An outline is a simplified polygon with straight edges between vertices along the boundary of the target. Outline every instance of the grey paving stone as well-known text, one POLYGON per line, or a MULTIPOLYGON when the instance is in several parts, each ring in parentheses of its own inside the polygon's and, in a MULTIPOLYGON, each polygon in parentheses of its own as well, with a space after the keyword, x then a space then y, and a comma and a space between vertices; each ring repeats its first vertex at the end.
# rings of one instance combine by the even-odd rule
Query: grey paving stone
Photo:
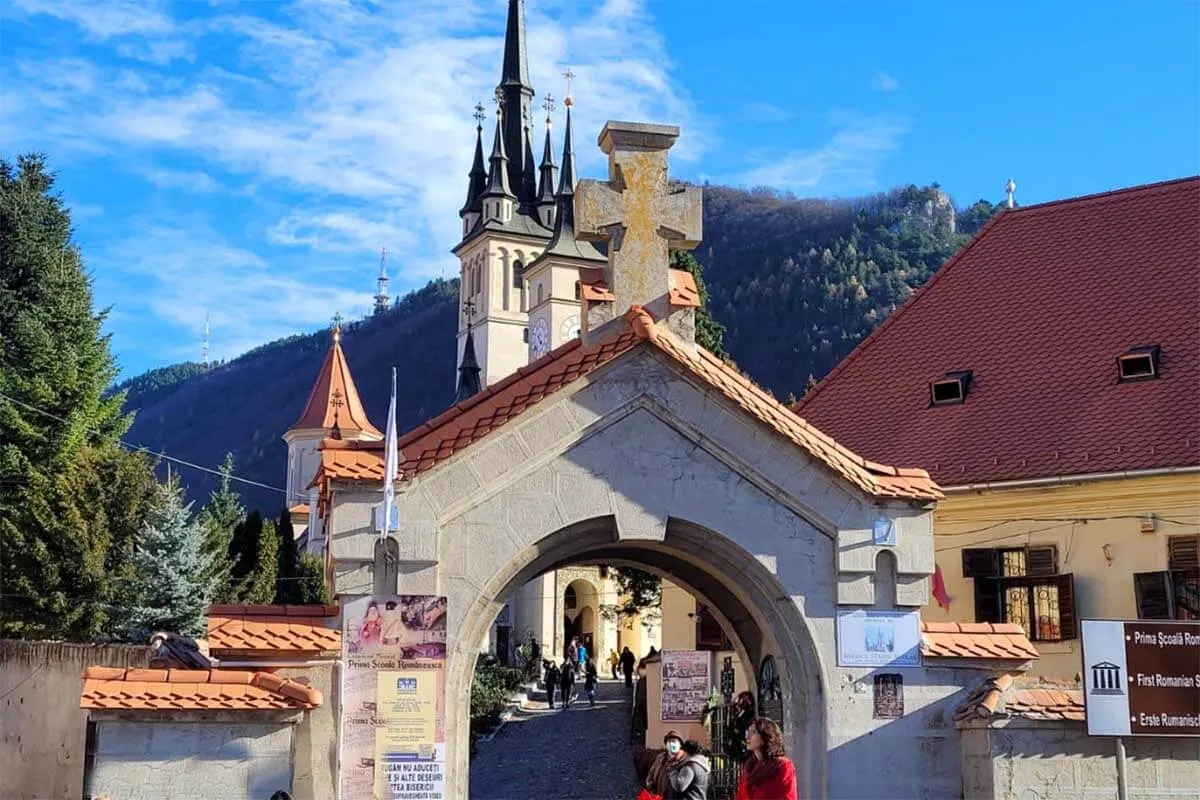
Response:
POLYGON ((603 681, 598 686, 596 707, 589 707, 582 685, 576 686, 576 701, 564 712, 557 697, 555 710, 546 709, 544 702, 534 703, 516 714, 491 742, 481 743, 470 770, 470 799, 475 800, 633 800, 637 792, 629 740, 632 690, 625 688, 623 682, 603 681))

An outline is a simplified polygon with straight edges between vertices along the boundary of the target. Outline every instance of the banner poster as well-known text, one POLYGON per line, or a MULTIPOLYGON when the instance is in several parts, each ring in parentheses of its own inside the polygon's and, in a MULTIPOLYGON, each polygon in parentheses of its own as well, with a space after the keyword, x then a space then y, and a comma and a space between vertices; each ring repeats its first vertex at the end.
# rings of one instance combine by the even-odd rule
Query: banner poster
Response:
POLYGON ((921 667, 920 641, 920 611, 901 612, 864 610, 839 610, 837 621, 838 667, 921 667))
POLYGON ((697 651, 662 651, 662 697, 660 719, 664 721, 699 722, 704 708, 710 695, 710 653, 697 651))
POLYGON ((379 595, 344 600, 339 800, 443 800, 445 793, 445 726, 446 598, 437 596, 379 595))

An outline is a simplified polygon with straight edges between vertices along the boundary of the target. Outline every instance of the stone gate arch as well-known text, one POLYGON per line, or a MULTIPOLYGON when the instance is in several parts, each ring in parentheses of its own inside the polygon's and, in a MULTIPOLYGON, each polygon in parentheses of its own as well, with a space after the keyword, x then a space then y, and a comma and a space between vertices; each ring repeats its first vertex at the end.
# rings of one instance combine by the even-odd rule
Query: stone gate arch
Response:
MULTIPOLYGON (((550 531, 530 546, 510 553, 463 615, 453 642, 447 680, 447 697, 469 697, 473 678, 475 642, 486 633, 512 590, 542 573, 585 562, 637 567, 668 578, 708 604, 732 638, 735 649, 753 677, 755 665, 768 655, 777 660, 783 692, 782 721, 790 751, 797 764, 802 797, 820 797, 826 795, 826 703, 823 694, 824 668, 807 619, 779 581, 754 557, 724 535, 683 519, 670 518, 662 541, 621 541, 614 516, 599 516, 550 531)), ((469 708, 458 703, 449 759, 460 759, 456 774, 464 783, 468 778, 469 708)), ((465 784, 455 796, 467 795, 465 784)))

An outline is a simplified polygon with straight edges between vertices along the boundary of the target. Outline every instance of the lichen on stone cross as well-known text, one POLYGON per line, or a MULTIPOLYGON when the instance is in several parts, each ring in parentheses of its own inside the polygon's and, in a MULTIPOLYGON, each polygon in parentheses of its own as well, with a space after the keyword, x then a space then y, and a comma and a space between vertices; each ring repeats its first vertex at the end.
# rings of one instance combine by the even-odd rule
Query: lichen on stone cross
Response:
POLYGON ((657 320, 666 317, 669 285, 669 249, 691 249, 698 245, 702 234, 702 204, 700 188, 690 187, 672 190, 668 186, 667 152, 680 134, 677 126, 608 121, 597 140, 609 163, 609 181, 581 180, 575 192, 576 233, 581 239, 609 242, 606 280, 614 296, 615 310, 618 317, 634 303, 648 308, 657 320))

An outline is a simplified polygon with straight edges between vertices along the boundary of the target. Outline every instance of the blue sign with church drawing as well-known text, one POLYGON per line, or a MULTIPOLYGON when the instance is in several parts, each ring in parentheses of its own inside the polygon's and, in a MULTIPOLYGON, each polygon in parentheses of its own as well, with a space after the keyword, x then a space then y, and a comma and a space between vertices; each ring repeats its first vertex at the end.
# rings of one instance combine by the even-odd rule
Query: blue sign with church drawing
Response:
POLYGON ((920 640, 920 620, 919 611, 904 612, 861 610, 839 611, 837 621, 838 665, 844 667, 921 667, 920 640))

